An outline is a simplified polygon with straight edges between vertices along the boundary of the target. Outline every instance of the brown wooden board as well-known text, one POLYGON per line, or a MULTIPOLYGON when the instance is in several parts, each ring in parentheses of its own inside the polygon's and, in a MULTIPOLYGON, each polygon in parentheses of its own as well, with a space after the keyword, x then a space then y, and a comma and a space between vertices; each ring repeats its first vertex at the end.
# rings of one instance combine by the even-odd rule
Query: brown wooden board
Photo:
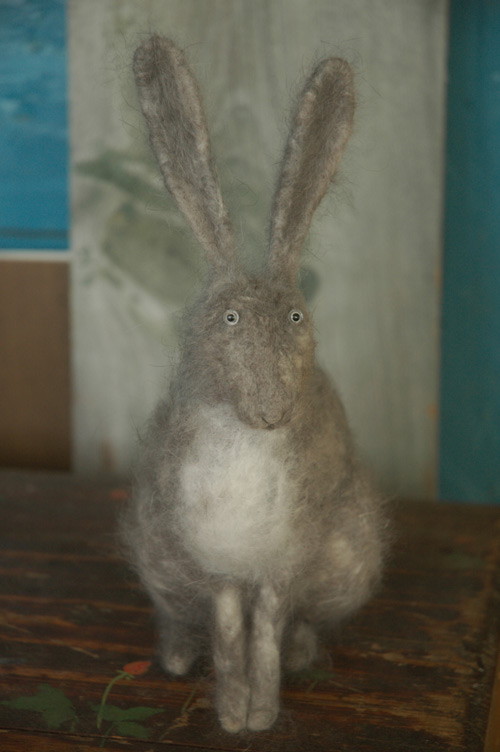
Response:
MULTIPOLYGON (((426 750, 483 751, 490 711, 499 629, 500 508, 408 502, 395 504, 396 540, 384 583, 376 598, 333 636, 313 670, 283 678, 281 715, 272 731, 232 736, 220 730, 212 706, 214 679, 209 661, 200 664, 188 679, 168 679, 155 662, 153 626, 149 604, 119 554, 114 523, 126 496, 125 488, 108 483, 90 483, 65 475, 2 473, 0 477, 0 750, 159 750, 291 752, 392 752, 426 750), (103 693, 113 680, 100 724, 97 717, 103 693)), ((498 735, 491 720, 487 752, 496 750, 498 735)))
POLYGON ((64 262, 13 261, 0 259, 0 466, 5 467, 50 469, 57 470, 69 469, 71 460, 70 351, 68 296, 68 264, 64 262))

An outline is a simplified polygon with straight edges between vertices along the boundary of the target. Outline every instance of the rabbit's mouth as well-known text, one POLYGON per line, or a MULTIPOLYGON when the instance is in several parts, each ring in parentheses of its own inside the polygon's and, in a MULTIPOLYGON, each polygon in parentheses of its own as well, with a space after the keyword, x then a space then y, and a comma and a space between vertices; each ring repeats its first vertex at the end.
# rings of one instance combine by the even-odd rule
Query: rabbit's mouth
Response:
POLYGON ((287 425, 290 421, 292 413, 291 409, 284 411, 280 416, 266 415, 261 415, 260 417, 262 422, 261 427, 267 430, 273 430, 281 427, 287 425))
POLYGON ((240 404, 240 408, 236 411, 240 420, 244 423, 255 429, 267 431, 273 431, 287 426, 291 421, 293 417, 294 411, 293 407, 271 409, 267 410, 263 409, 259 411, 245 411, 240 404))

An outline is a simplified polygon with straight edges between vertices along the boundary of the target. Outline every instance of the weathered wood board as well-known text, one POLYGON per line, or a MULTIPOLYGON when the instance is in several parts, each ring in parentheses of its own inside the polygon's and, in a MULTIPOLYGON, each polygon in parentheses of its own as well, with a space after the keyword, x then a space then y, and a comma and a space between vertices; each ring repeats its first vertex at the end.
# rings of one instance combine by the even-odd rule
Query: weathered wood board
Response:
POLYGON ((78 481, 68 476, 2 474, 0 480, 0 748, 6 752, 28 748, 45 751, 114 749, 153 750, 253 750, 257 752, 399 752, 481 752, 484 746, 488 714, 491 720, 487 752, 497 751, 499 708, 489 708, 499 634, 500 536, 500 509, 491 507, 401 502, 395 509, 397 537, 382 589, 368 606, 328 642, 315 669, 283 679, 282 711, 274 730, 256 734, 229 735, 219 729, 212 706, 213 672, 208 660, 186 679, 170 679, 161 672, 154 658, 154 638, 149 604, 118 555, 113 523, 127 494, 123 487, 78 481), (110 688, 103 708, 99 710, 106 687, 110 688))
POLYGON ((70 343, 68 287, 69 276, 68 265, 64 263, 7 261, 1 258, 0 263, 0 467, 69 469, 71 460, 71 424, 70 343))
POLYGON ((345 55, 357 70, 358 110, 355 133, 337 184, 321 208, 308 241, 306 285, 317 323, 320 358, 339 385, 362 450, 388 492, 425 497, 434 495, 437 458, 438 350, 441 247, 442 172, 447 2, 344 0, 251 0, 90 0, 70 2, 73 231, 73 280, 75 463, 79 471, 127 471, 134 453, 135 435, 165 384, 175 355, 177 314, 197 286, 201 255, 188 228, 163 189, 149 150, 132 83, 131 58, 135 46, 152 30, 174 36, 187 50, 204 92, 222 185, 244 252, 253 262, 263 256, 269 208, 291 102, 312 62, 329 55, 345 55))

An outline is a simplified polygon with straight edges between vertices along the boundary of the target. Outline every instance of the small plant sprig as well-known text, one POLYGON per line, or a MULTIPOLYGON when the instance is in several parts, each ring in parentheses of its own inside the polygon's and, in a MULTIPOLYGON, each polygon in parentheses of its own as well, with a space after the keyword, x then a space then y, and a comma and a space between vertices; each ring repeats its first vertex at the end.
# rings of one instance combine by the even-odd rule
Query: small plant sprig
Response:
POLYGON ((147 673, 151 665, 151 661, 134 661, 126 664, 122 668, 110 681, 104 690, 98 710, 96 724, 98 729, 100 730, 104 716, 107 700, 111 690, 116 683, 124 679, 129 680, 147 673))
MULTIPOLYGON (((111 680, 107 685, 104 691, 99 705, 91 705, 91 709, 98 714, 96 722, 99 731, 104 721, 109 723, 107 729, 101 737, 100 748, 104 747, 111 733, 115 732, 122 737, 130 737, 145 740, 149 737, 150 731, 143 723, 153 716, 163 713, 164 709, 145 706, 139 706, 122 708, 107 702, 112 687, 119 681, 123 679, 129 680, 147 673, 151 665, 151 661, 135 661, 126 664, 111 680)), ((41 684, 34 695, 23 696, 8 700, 0 701, 0 705, 19 711, 30 711, 38 713, 45 724, 50 729, 58 729, 65 724, 70 724, 70 732, 75 732, 78 727, 79 720, 73 703, 60 687, 55 687, 45 684, 41 684)))

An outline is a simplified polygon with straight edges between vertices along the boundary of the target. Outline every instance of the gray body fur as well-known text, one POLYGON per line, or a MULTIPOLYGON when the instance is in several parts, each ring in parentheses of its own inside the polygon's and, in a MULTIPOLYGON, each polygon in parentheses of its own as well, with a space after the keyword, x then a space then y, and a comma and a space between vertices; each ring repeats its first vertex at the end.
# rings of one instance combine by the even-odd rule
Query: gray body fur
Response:
POLYGON ((281 662, 296 670, 306 667, 316 656, 316 632, 348 616, 371 595, 380 578, 386 536, 383 506, 359 464, 341 402, 324 374, 315 363, 312 323, 297 283, 301 247, 315 209, 327 189, 351 131, 354 106, 352 75, 345 61, 326 59, 314 70, 303 91, 293 121, 272 212, 268 261, 262 276, 253 279, 240 268, 229 219, 219 191, 198 89, 182 52, 170 41, 155 35, 138 48, 133 62, 141 105, 165 182, 204 248, 210 271, 201 297, 185 314, 180 363, 167 399, 158 406, 146 435, 133 500, 122 524, 131 559, 155 605, 159 623, 162 665, 170 674, 183 675, 201 652, 212 651, 217 677, 217 711, 223 727, 230 732, 270 728, 278 715, 281 662))

